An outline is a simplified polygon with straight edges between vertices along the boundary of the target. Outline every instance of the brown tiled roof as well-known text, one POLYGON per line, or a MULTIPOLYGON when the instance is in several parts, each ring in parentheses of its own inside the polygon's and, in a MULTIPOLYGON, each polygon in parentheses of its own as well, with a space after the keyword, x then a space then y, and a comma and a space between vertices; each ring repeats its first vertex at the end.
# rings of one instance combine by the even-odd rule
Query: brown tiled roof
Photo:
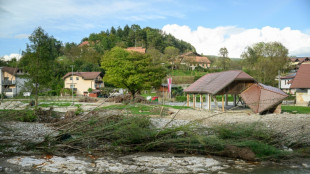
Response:
POLYGON ((79 43, 79 47, 82 47, 86 45, 87 46, 89 46, 89 41, 86 41, 82 42, 80 45, 79 43))
POLYGON ((6 72, 12 75, 15 75, 18 70, 18 68, 8 67, 2 67, 2 71, 5 72, 6 72))
POLYGON ((206 57, 200 56, 196 56, 195 58, 195 62, 200 63, 205 63, 210 64, 211 63, 209 59, 206 57))
POLYGON ((270 109, 276 106, 280 103, 281 103, 283 99, 285 99, 288 95, 281 90, 277 88, 259 83, 260 84, 254 84, 244 91, 240 95, 246 104, 256 113, 260 113, 270 109))
POLYGON ((142 53, 146 53, 145 52, 146 49, 141 47, 129 47, 125 50, 132 51, 134 51, 142 53))
POLYGON ((303 63, 299 68, 299 69, 296 74, 295 78, 294 78, 290 87, 291 88, 310 88, 310 63, 303 63))
POLYGON ((185 60, 189 62, 204 63, 210 64, 211 62, 207 57, 199 55, 199 54, 191 52, 187 52, 183 54, 179 57, 184 57, 184 61, 185 60))
POLYGON ((297 58, 291 58, 289 59, 293 62, 297 62, 302 63, 308 61, 310 61, 310 57, 299 57, 297 58))
MULTIPOLYGON (((92 80, 99 76, 100 74, 102 77, 102 73, 100 72, 73 72, 73 75, 79 76, 86 80, 92 80)), ((72 72, 68 72, 63 78, 64 79, 72 75, 72 72)))
POLYGON ((230 70, 232 71, 227 71, 207 74, 196 81, 183 91, 189 93, 202 93, 200 94, 206 93, 213 94, 213 95, 217 93, 223 89, 231 83, 236 80, 248 80, 255 81, 254 78, 244 72, 240 70, 230 70))

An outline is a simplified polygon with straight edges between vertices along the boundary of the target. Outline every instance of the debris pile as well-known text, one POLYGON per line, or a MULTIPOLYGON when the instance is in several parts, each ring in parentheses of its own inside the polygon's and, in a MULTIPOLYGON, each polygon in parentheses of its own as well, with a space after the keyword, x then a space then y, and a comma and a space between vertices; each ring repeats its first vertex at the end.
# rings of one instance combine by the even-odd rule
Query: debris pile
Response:
MULTIPOLYGON (((132 101, 131 95, 129 94, 124 94, 126 95, 121 95, 112 97, 107 99, 106 101, 108 102, 123 103, 128 103, 132 101)), ((136 94, 134 101, 134 103, 151 103, 144 98, 144 97, 137 95, 136 94)))

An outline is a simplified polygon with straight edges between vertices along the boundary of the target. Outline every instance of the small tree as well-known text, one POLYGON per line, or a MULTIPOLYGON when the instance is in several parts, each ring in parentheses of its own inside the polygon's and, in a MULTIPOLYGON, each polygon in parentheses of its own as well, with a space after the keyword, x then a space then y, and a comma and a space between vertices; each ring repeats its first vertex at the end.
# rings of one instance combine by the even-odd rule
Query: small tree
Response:
POLYGON ((103 57, 102 66, 105 70, 105 80, 109 83, 121 88, 126 88, 131 94, 133 99, 135 98, 135 94, 139 91, 153 87, 157 87, 161 84, 162 80, 166 75, 166 70, 159 64, 152 63, 152 60, 148 54, 144 54, 136 52, 129 52, 119 47, 115 47, 110 51, 106 53, 103 57))
POLYGON ((48 35, 41 27, 38 27, 31 35, 29 38, 30 44, 27 44, 26 52, 23 52, 23 56, 21 59, 20 64, 27 72, 30 83, 34 85, 36 106, 38 105, 38 96, 39 90, 45 87, 50 87, 50 83, 53 78, 53 69, 56 57, 58 57, 60 53, 61 46, 61 42, 48 35))
POLYGON ((228 56, 228 51, 226 47, 222 47, 224 48, 220 48, 219 53, 220 57, 218 59, 216 63, 218 67, 224 70, 227 70, 229 68, 230 62, 230 58, 228 56))

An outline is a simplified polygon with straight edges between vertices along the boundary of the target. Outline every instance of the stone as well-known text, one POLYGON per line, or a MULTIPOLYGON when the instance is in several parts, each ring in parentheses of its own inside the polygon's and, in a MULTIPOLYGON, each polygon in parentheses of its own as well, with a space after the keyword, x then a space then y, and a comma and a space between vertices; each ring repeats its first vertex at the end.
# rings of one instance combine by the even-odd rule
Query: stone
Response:
POLYGON ((307 163, 302 163, 302 166, 305 168, 310 168, 310 165, 306 164, 307 163))
POLYGON ((238 158, 249 161, 254 161, 255 159, 255 155, 253 151, 249 148, 245 147, 239 147, 231 145, 227 145, 225 149, 223 155, 228 156, 226 157, 238 158))

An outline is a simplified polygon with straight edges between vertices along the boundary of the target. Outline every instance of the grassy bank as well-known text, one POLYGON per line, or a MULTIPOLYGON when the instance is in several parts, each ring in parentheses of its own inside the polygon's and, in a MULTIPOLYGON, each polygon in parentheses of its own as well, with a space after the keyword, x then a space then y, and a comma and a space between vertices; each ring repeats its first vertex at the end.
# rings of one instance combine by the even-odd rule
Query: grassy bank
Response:
POLYGON ((283 105, 281 106, 282 112, 286 112, 296 114, 309 114, 310 112, 310 107, 300 106, 287 106, 283 105))

